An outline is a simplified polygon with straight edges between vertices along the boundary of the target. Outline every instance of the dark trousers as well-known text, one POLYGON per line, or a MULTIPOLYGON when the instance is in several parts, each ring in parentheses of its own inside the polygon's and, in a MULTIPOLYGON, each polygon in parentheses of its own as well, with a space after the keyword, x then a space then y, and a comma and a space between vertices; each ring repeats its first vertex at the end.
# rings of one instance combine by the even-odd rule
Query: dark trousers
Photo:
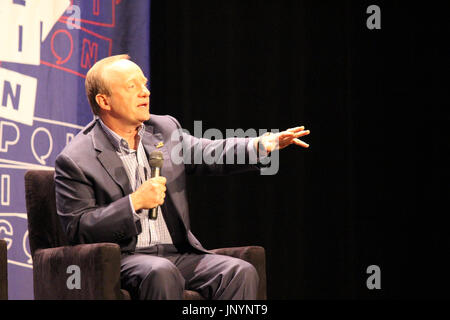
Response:
POLYGON ((157 245, 144 249, 139 249, 131 254, 123 254, 121 261, 121 282, 122 288, 130 292, 132 298, 141 300, 152 299, 162 299, 181 300, 183 296, 183 289, 198 291, 205 299, 215 299, 230 300, 234 299, 245 300, 256 300, 259 279, 255 268, 249 263, 240 259, 222 255, 194 253, 178 253, 174 245, 157 245))

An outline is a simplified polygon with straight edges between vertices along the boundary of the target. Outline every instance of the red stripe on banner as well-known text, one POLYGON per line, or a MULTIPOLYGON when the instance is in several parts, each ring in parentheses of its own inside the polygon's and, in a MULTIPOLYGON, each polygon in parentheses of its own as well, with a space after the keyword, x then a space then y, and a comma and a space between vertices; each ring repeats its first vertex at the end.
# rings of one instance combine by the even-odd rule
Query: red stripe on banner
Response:
POLYGON ((40 63, 48 66, 51 67, 58 69, 74 74, 83 78, 86 78, 86 75, 84 75, 73 70, 63 67, 49 63, 45 61, 41 60, 40 63))

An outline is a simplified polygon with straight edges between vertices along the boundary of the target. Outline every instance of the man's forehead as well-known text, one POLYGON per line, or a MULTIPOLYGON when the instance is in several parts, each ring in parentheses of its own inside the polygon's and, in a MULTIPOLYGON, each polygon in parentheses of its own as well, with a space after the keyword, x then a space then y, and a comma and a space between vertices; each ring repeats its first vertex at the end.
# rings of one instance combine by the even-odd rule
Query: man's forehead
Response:
POLYGON ((147 81, 147 79, 142 72, 141 70, 140 72, 138 72, 131 74, 130 75, 127 79, 126 77, 126 81, 139 80, 147 81))
POLYGON ((111 73, 117 76, 123 77, 124 79, 133 78, 137 76, 140 77, 144 77, 143 73, 139 66, 133 62, 129 60, 123 59, 116 61, 111 64, 105 68, 106 73, 111 73))

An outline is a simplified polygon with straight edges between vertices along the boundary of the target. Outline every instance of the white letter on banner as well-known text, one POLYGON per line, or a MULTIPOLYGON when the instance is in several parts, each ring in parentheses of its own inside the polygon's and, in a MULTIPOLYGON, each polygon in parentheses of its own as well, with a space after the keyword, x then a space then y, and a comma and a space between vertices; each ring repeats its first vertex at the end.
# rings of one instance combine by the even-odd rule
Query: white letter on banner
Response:
POLYGON ((45 165, 46 163, 45 159, 46 160, 50 155, 53 149, 53 139, 51 134, 49 130, 43 127, 38 127, 33 133, 31 139, 31 145, 32 153, 35 158, 40 164, 45 165), (47 135, 49 143, 49 147, 46 153, 42 155, 38 155, 36 151, 35 137, 38 132, 43 132, 47 135))
POLYGON ((28 258, 27 262, 28 264, 32 264, 33 260, 32 261, 32 256, 28 249, 27 245, 29 242, 29 233, 27 229, 23 237, 22 246, 25 254, 28 258))
POLYGON ((7 1, 3 0, 0 3, 0 30, 7 30, 11 32, 0 32, 0 42, 2 45, 0 52, 0 61, 12 62, 35 65, 40 65, 40 53, 41 41, 44 41, 59 18, 70 4, 70 0, 23 1, 11 0, 7 1), (42 23, 42 40, 41 37, 41 21, 42 23))
POLYGON ((0 30, 10 30, 10 32, 0 32, 0 43, 2 43, 2 50, 0 50, 0 60, 10 62, 38 65, 40 64, 40 48, 41 44, 40 37, 40 20, 36 13, 35 9, 39 1, 28 1, 25 5, 16 3, 12 1, 1 1, 0 14, 0 30))
POLYGON ((6 241, 7 243, 7 250, 9 250, 13 242, 13 234, 14 236, 13 228, 10 222, 6 220, 2 219, 0 219, 0 238, 6 241))
POLYGON ((0 184, 0 189, 1 195, 0 197, 2 206, 9 206, 10 204, 10 175, 8 174, 3 174, 1 175, 0 184))
POLYGON ((31 126, 33 123, 37 85, 37 79, 17 72, 0 68, 0 117, 1 117, 31 126))
MULTIPOLYGON (((20 131, 18 127, 15 123, 4 121, 0 121, 0 152, 8 152, 8 147, 14 145, 19 141, 20 135, 20 131), (14 128, 15 132, 15 136, 14 140, 7 140, 5 130, 6 132, 5 127, 10 127, 14 128)), ((1 117, 1 112, 0 115, 1 117)))

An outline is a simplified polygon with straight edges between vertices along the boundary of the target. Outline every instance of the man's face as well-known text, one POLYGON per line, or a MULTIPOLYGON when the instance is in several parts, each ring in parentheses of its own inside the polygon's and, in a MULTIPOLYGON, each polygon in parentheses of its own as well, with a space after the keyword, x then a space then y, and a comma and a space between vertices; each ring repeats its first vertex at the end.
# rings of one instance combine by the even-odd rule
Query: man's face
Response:
POLYGON ((150 92, 147 87, 147 80, 142 71, 136 64, 131 61, 123 59, 115 62, 106 68, 103 74, 105 81, 109 86, 111 95, 108 98, 111 109, 108 115, 126 126, 137 126, 150 118, 150 113, 149 109, 150 101, 150 92))

